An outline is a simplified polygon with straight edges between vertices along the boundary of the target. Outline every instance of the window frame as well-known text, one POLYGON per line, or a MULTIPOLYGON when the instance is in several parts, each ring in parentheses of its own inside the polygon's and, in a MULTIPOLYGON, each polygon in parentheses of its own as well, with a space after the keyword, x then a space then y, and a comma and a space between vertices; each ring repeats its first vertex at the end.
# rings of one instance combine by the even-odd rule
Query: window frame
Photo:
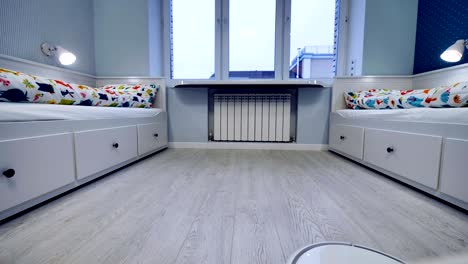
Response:
MULTIPOLYGON (((164 61, 163 74, 167 79, 168 84, 177 84, 177 83, 194 81, 199 83, 204 82, 208 83, 212 82, 229 81, 233 82, 237 80, 229 79, 229 8, 230 0, 215 0, 215 79, 172 79, 171 40, 171 0, 162 0, 162 5, 163 48, 164 50, 163 55, 164 61)), ((274 67, 275 79, 241 79, 244 80, 261 82, 264 81, 280 81, 285 83, 292 82, 296 83, 300 80, 289 78, 289 58, 291 23, 291 12, 292 0, 276 0, 275 37, 274 67)), ((340 0, 340 13, 338 38, 343 40, 338 42, 337 47, 338 52, 336 65, 335 76, 340 76, 345 68, 346 62, 345 63, 346 41, 342 38, 347 35, 348 0, 340 0)), ((319 80, 330 83, 333 78, 328 78, 319 80)), ((311 79, 300 79, 306 83, 310 83, 311 79)))

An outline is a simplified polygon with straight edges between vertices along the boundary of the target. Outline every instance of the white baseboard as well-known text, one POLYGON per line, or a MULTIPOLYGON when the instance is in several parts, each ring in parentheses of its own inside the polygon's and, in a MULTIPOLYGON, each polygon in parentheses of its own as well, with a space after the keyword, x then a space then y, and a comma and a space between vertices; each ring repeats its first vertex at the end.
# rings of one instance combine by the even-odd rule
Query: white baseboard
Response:
POLYGON ((184 148, 191 149, 246 149, 269 150, 291 150, 314 151, 324 151, 328 149, 328 145, 324 144, 307 144, 285 143, 259 143, 237 142, 169 142, 169 148, 180 149, 184 148))

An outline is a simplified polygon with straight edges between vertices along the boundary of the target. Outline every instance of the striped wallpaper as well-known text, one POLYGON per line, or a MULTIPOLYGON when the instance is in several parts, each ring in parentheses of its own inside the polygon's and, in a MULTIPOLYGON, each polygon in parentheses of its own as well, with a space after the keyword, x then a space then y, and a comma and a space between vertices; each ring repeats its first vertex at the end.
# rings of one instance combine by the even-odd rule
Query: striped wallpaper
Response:
POLYGON ((49 58, 43 55, 40 49, 40 44, 47 41, 51 43, 60 45, 73 52, 77 56, 77 60, 75 64, 65 67, 77 71, 90 74, 95 74, 94 35, 94 21, 93 0, 0 0, 0 54, 3 54, 42 63, 65 68, 57 63, 55 59, 49 58))

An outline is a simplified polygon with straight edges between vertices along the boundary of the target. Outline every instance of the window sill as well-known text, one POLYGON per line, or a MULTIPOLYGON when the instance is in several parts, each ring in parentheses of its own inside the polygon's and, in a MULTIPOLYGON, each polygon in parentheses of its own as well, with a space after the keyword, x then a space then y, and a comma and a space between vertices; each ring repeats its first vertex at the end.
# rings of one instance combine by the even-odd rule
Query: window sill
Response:
POLYGON ((212 80, 168 80, 168 86, 176 88, 201 88, 218 87, 222 86, 224 88, 238 88, 243 87, 245 88, 254 86, 258 88, 259 87, 272 88, 276 87, 279 88, 290 87, 313 88, 322 88, 332 86, 325 82, 316 80, 224 80, 220 81, 212 80))

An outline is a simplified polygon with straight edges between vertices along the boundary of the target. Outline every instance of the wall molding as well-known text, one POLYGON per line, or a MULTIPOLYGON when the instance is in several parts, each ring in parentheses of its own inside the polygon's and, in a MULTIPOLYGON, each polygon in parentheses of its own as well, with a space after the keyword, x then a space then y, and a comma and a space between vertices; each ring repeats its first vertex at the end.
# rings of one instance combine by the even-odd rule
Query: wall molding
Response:
POLYGON ((307 144, 285 143, 260 143, 238 142, 169 142, 169 148, 180 149, 228 149, 261 150, 286 150, 309 151, 324 151, 328 150, 328 144, 307 144))
POLYGON ((333 79, 351 79, 351 80, 367 78, 365 79, 398 79, 411 78, 415 78, 428 75, 432 75, 438 73, 446 72, 450 72, 462 69, 468 68, 468 63, 464 63, 464 64, 457 65, 449 67, 421 73, 417 74, 409 75, 373 75, 351 76, 337 76, 333 79))
POLYGON ((398 79, 411 78, 414 76, 412 75, 362 75, 360 76, 338 76, 334 77, 334 80, 353 80, 366 78, 367 79, 398 79))
POLYGON ((93 75, 88 74, 67 69, 36 62, 19 58, 6 55, 0 54, 0 67, 5 68, 11 70, 23 72, 34 75, 51 78, 58 79, 62 79, 66 80, 70 82, 94 86, 97 78, 93 75))
POLYGON ((65 72, 83 76, 93 78, 97 78, 93 75, 84 73, 64 68, 62 68, 46 64, 36 62, 28 60, 2 54, 0 54, 0 59, 8 60, 11 61, 18 62, 29 65, 43 68, 52 69, 50 70, 65 72))
POLYGON ((468 63, 464 63, 464 64, 457 65, 445 68, 434 70, 412 75, 413 78, 422 76, 429 75, 442 72, 448 72, 459 69, 468 68, 468 63))
POLYGON ((450 67, 432 71, 419 74, 413 75, 412 81, 413 85, 413 89, 421 89, 452 85, 457 82, 468 81, 468 63, 463 64, 450 67))
POLYGON ((344 92, 355 91, 359 91, 380 88, 391 89, 395 90, 408 89, 412 89, 412 76, 403 76, 399 77, 389 76, 362 76, 358 78, 356 77, 351 78, 335 79, 332 89, 331 111, 333 112, 340 109, 346 109, 344 98, 344 92))

